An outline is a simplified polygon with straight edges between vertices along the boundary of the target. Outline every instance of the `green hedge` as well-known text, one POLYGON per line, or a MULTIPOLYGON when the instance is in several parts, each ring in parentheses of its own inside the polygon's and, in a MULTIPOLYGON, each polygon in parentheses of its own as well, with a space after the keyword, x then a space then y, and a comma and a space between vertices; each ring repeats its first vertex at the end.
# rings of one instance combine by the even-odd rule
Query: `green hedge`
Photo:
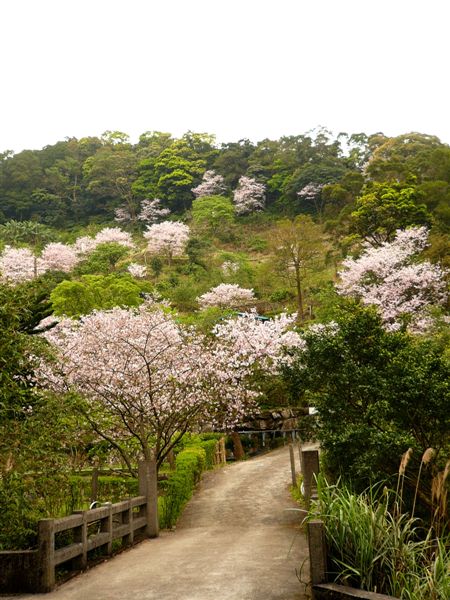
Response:
POLYGON ((176 470, 169 474, 168 480, 164 482, 162 486, 163 496, 159 498, 159 520, 161 528, 169 528, 174 526, 185 505, 192 495, 196 484, 200 481, 201 475, 203 471, 214 467, 214 455, 218 437, 216 435, 214 438, 198 442, 194 445, 185 447, 176 457, 176 470))

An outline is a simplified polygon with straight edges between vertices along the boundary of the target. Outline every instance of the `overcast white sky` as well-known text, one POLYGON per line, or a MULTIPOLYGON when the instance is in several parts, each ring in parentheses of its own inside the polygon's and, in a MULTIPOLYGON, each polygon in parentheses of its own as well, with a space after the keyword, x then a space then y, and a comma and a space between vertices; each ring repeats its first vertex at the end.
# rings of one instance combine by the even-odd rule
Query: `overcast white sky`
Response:
POLYGON ((151 130, 168 131, 177 136, 189 130, 216 134, 218 141, 234 141, 246 137, 255 140, 304 133, 320 124, 334 131, 398 134, 414 131, 436 135, 450 143, 450 33, 450 2, 446 0, 46 0, 3 0, 0 4, 0 41, 1 59, 0 150, 39 148, 70 136, 99 135, 107 129, 125 131, 135 141, 140 133, 151 130))

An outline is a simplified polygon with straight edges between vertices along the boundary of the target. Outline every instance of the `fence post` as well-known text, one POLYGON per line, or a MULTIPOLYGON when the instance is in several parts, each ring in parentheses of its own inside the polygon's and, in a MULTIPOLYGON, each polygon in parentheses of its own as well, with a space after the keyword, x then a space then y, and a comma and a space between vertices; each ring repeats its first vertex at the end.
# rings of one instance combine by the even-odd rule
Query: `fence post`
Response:
POLYGON ((46 593, 52 591, 55 585, 55 566, 54 561, 55 557, 54 538, 54 519, 41 519, 38 524, 38 550, 39 572, 39 591, 46 593))
POLYGON ((109 556, 112 552, 113 532, 113 524, 112 507, 111 503, 108 508, 108 516, 101 521, 101 533, 108 533, 109 537, 108 541, 106 545, 106 552, 109 556))
POLYGON ((310 449, 302 450, 302 460, 303 478, 304 494, 308 507, 315 484, 314 478, 319 472, 319 454, 317 449, 310 449))
POLYGON ((98 494, 98 485, 99 469, 95 466, 92 472, 91 491, 91 503, 92 503, 97 500, 98 494))
POLYGON ((296 478, 296 475, 295 462, 293 445, 289 443, 289 448, 290 460, 291 468, 292 484, 295 488, 297 484, 296 478))
POLYGON ((157 470, 155 459, 139 461, 138 467, 139 487, 139 494, 146 497, 147 501, 146 508, 146 517, 147 521, 145 533, 147 537, 158 537, 159 533, 158 510, 157 470))
POLYGON ((312 585, 324 583, 326 582, 327 561, 327 556, 324 525, 322 521, 318 520, 308 521, 307 525, 310 563, 310 579, 312 585))
POLYGON ((88 517, 87 511, 75 511, 74 514, 81 514, 83 519, 81 526, 74 528, 74 543, 80 543, 82 547, 82 554, 74 559, 73 558, 73 563, 75 568, 81 570, 85 569, 87 566, 88 538, 88 529, 87 525, 88 517))

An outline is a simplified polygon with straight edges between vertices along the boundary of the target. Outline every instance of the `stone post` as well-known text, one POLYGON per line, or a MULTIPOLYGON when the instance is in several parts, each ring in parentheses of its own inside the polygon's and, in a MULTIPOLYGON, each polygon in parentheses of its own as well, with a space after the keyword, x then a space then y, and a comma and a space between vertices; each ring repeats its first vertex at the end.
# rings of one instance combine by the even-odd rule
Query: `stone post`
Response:
POLYGON ((290 458, 291 470, 292 484, 295 488, 297 484, 296 475, 295 460, 294 453, 294 449, 292 444, 290 444, 289 447, 290 458))
POLYGON ((52 591, 55 585, 55 566, 54 562, 55 558, 54 535, 54 519, 41 519, 38 524, 38 553, 39 575, 39 591, 46 593, 52 591))
POLYGON ((145 532, 147 537, 158 537, 159 533, 158 510, 157 468, 155 459, 139 461, 138 467, 139 489, 139 494, 146 497, 147 501, 146 510, 146 515, 147 523, 145 532))
POLYGON ((314 520, 307 523, 310 564, 310 579, 312 585, 326 582, 327 558, 324 524, 319 520, 314 520))
POLYGON ((304 493, 307 504, 308 507, 315 485, 315 476, 317 476, 319 472, 319 453, 317 449, 304 449, 302 452, 302 461, 303 479, 304 493))

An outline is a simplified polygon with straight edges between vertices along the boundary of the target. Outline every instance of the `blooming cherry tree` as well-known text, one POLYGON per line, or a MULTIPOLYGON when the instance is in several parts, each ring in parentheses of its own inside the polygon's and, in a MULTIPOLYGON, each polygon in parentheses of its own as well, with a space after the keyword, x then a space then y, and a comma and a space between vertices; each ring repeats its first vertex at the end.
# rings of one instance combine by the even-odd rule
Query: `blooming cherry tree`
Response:
POLYGON ((146 274, 146 267, 137 263, 130 263, 127 268, 128 271, 133 277, 138 278, 143 278, 146 274))
POLYGON ((41 257, 42 267, 46 270, 56 270, 66 272, 70 272, 75 267, 79 260, 78 255, 74 247, 59 243, 50 243, 44 247, 41 257))
POLYGON ((131 237, 131 234, 122 230, 119 228, 104 228, 95 236, 94 240, 97 245, 104 243, 116 243, 130 248, 134 248, 134 244, 131 237))
POLYGON ((190 231, 188 226, 181 222, 166 221, 159 224, 150 225, 144 234, 144 238, 148 239, 148 244, 147 248, 150 253, 164 255, 170 263, 173 257, 183 255, 189 238, 190 231))
POLYGON ((242 215, 249 214, 255 211, 263 210, 265 205, 265 185, 257 182, 255 179, 249 177, 243 176, 239 179, 237 190, 235 190, 233 199, 235 206, 235 211, 237 215, 242 215))
POLYGON ((411 327, 414 331, 414 322, 422 322, 427 308, 434 304, 442 304, 446 299, 445 272, 437 265, 433 265, 429 261, 417 262, 413 259, 426 247, 428 235, 426 227, 397 230, 396 238, 391 242, 384 242, 378 247, 374 247, 367 243, 363 252, 359 258, 347 258, 343 263, 343 269, 340 273, 340 282, 337 287, 339 294, 359 297, 364 304, 376 305, 388 330, 395 330, 401 327, 401 318, 406 315, 413 318, 411 327))
POLYGON ((18 283, 24 281, 31 280, 45 271, 42 266, 41 260, 33 254, 31 250, 27 248, 14 248, 10 246, 6 246, 3 252, 0 256, 0 270, 1 278, 5 281, 18 283))
POLYGON ((195 188, 191 190, 197 198, 207 196, 222 195, 226 188, 224 183, 224 179, 221 175, 217 174, 213 170, 209 170, 204 173, 202 183, 195 188))
POLYGON ((230 357, 230 368, 245 365, 249 367, 256 364, 267 372, 276 373, 280 366, 290 361, 289 356, 285 353, 285 349, 292 348, 304 348, 305 344, 300 335, 291 329, 296 320, 297 314, 288 315, 284 313, 265 321, 258 319, 254 311, 225 321, 215 326, 213 332, 222 345, 228 349, 230 357))
POLYGON ((137 218, 142 221, 150 225, 156 223, 162 219, 170 214, 170 210, 167 208, 161 208, 161 200, 157 199, 149 200, 151 199, 143 199, 141 206, 141 210, 137 218))
POLYGON ((216 306, 226 308, 245 306, 254 301, 255 298, 253 289, 242 288, 236 284, 227 284, 223 283, 213 288, 209 291, 197 298, 202 310, 212 306, 216 306))
POLYGON ((226 368, 227 353, 219 350, 213 352, 203 338, 177 324, 173 317, 156 305, 148 303, 135 310, 116 309, 95 312, 77 321, 63 320, 44 335, 52 346, 56 356, 56 363, 43 363, 38 374, 40 384, 59 392, 73 390, 85 397, 88 404, 87 414, 95 430, 118 449, 131 468, 130 460, 120 442, 125 432, 137 440, 145 458, 156 457, 159 465, 184 432, 207 423, 231 424, 246 413, 253 394, 247 392, 241 383, 244 372, 230 374, 226 368), (99 419, 99 408, 106 412, 109 418, 99 419))

